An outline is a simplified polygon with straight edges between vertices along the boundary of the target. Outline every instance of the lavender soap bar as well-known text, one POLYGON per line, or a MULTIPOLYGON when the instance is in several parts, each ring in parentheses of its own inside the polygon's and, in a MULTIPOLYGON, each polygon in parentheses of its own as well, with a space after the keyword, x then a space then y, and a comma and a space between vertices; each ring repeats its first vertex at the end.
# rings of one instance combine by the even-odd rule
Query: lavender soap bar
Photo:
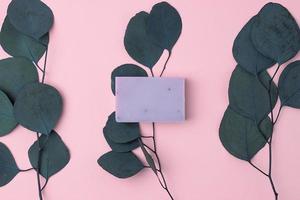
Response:
POLYGON ((138 77, 116 77, 116 121, 119 122, 181 122, 185 120, 185 81, 181 78, 160 78, 138 77))

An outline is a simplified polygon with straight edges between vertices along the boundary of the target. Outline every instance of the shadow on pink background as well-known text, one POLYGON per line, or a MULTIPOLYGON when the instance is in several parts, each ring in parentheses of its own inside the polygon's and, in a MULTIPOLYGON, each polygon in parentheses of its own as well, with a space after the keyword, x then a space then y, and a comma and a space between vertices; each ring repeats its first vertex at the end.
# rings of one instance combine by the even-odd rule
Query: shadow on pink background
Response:
MULTIPOLYGON (((92 0, 82 1, 57 1, 44 0, 54 11, 56 21, 51 36, 46 82, 58 88, 64 97, 65 108, 63 117, 56 129, 61 135, 71 151, 71 161, 66 168, 51 179, 44 193, 45 200, 117 200, 121 199, 140 200, 169 200, 150 170, 145 170, 136 176, 126 180, 119 180, 102 170, 96 162, 99 156, 110 150, 101 132, 108 116, 114 109, 115 101, 110 89, 110 74, 113 69, 121 64, 134 62, 127 54, 123 45, 124 32, 129 19, 141 10, 149 11, 152 5, 160 1, 147 0, 107 1, 92 0)), ((227 91, 230 75, 236 65, 231 52, 234 39, 242 27, 268 1, 260 0, 243 1, 237 0, 219 1, 171 0, 169 2, 179 10, 183 20, 183 33, 174 50, 165 75, 185 77, 188 82, 188 93, 187 100, 188 120, 182 124, 159 125, 157 129, 157 139, 159 152, 170 189, 176 200, 274 200, 273 194, 268 180, 246 163, 233 157, 224 149, 219 140, 218 133, 219 124, 228 102, 227 91)), ((299 128, 300 110, 284 108, 274 135, 274 162, 273 172, 275 181, 280 194, 280 200, 296 200, 300 198, 300 139, 299 128)), ((20 174, 8 185, 0 189, 0 198, 4 200, 30 200, 38 198, 36 176, 34 172, 20 174)), ((22 168, 30 168, 27 156, 28 147, 35 141, 35 134, 22 128, 18 127, 13 133, 0 139, 9 146, 16 158, 18 165, 22 168)), ((277 1, 289 9, 296 19, 300 23, 300 2, 295 0, 277 1)), ((261 167, 267 168, 267 149, 263 149, 254 160, 261 167)), ((2 22, 6 14, 6 10, 9 0, 0 0, 0 17, 2 22)), ((150 125, 143 125, 143 134, 147 135, 151 134, 150 125)), ((8 56, 1 52, 1 59, 8 56)), ((160 64, 166 59, 165 54, 160 64)), ((156 73, 160 73, 157 67, 156 73)))

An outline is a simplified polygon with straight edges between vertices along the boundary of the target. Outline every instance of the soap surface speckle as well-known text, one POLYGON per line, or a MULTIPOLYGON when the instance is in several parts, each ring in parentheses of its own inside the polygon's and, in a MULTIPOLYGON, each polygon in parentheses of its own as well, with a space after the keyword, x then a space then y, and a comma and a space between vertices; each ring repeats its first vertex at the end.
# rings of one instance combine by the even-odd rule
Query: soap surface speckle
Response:
POLYGON ((185 120, 185 80, 182 78, 163 78, 141 77, 116 77, 116 122, 164 122, 168 123, 175 122, 181 122, 185 120))

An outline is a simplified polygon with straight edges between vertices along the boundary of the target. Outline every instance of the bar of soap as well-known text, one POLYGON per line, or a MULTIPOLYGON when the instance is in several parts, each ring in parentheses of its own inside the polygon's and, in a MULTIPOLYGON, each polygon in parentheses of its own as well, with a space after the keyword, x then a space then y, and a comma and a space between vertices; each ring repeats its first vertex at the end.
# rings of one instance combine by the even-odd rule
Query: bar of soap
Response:
POLYGON ((181 122, 185 120, 185 81, 181 78, 163 78, 141 77, 116 77, 116 122, 181 122))

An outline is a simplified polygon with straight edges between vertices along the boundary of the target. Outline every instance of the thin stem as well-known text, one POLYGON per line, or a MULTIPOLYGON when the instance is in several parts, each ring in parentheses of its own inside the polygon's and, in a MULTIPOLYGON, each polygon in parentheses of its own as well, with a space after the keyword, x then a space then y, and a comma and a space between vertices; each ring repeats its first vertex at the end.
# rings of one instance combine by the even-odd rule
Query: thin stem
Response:
MULTIPOLYGON (((277 68, 270 81, 269 82, 269 86, 268 91, 270 107, 271 114, 272 130, 272 131, 268 145, 269 147, 269 170, 268 174, 269 180, 271 184, 274 195, 276 200, 278 199, 278 193, 275 187, 274 182, 272 176, 272 146, 273 134, 274 124, 275 126, 274 118, 272 102, 272 94, 271 96, 272 88, 272 84, 273 80, 275 77, 280 67, 280 63, 277 68)), ((277 119, 279 118, 277 117, 276 117, 277 119)), ((277 121, 276 119, 275 121, 277 121)), ((279 114, 278 115, 279 117, 279 114)))
POLYGON ((141 144, 143 145, 147 148, 152 152, 155 154, 157 152, 155 151, 150 147, 147 145, 143 143, 141 144))
POLYGON ((273 124, 274 126, 277 122, 283 107, 283 105, 281 105, 278 112, 274 122, 273 124))
POLYGON ((248 161, 250 165, 260 172, 264 175, 268 177, 268 174, 266 173, 254 164, 250 161, 248 161))
POLYGON ((168 51, 168 57, 165 63, 162 71, 160 75, 161 78, 163 74, 166 69, 168 63, 171 57, 172 53, 172 51, 168 51))
MULTIPOLYGON (((41 154, 43 150, 43 147, 41 147, 40 140, 39 141, 40 136, 38 132, 36 133, 37 137, 38 148, 38 153, 37 170, 37 180, 38 184, 39 198, 41 200, 43 200, 42 191, 45 187, 48 181, 47 179, 46 181, 45 186, 41 187, 40 173, 41 163, 41 154)), ((43 73, 42 77, 42 81, 40 82, 44 83, 45 79, 46 71, 47 62, 48 52, 48 46, 46 46, 45 58, 44 62, 44 66, 42 71, 43 73)))
POLYGON ((46 70, 47 63, 48 51, 48 45, 46 48, 45 56, 44 65, 42 78, 42 82, 43 84, 45 80, 46 70))
POLYGON ((37 136, 38 150, 38 154, 37 169, 37 177, 38 187, 39 199, 42 200, 43 200, 42 192, 41 187, 40 172, 40 168, 41 162, 40 164, 41 158, 41 152, 42 150, 39 138, 40 138, 38 131, 36 134, 37 136))
POLYGON ((36 169, 34 168, 30 168, 28 169, 21 169, 18 171, 22 172, 26 172, 36 169))
POLYGON ((152 68, 150 69, 151 75, 153 78, 155 76, 152 68))
POLYGON ((156 134, 155 124, 153 121, 152 125, 153 135, 153 141, 154 151, 158 164, 159 172, 163 181, 163 185, 159 177, 158 178, 159 181, 164 189, 165 189, 172 200, 174 199, 168 188, 168 186, 166 180, 162 171, 162 167, 160 159, 157 152, 156 137, 155 138, 156 134))
POLYGON ((45 183, 41 189, 42 192, 46 187, 48 183, 49 179, 50 178, 47 178, 45 183))
POLYGON ((149 139, 150 137, 152 140, 153 136, 141 136, 141 138, 149 139))

